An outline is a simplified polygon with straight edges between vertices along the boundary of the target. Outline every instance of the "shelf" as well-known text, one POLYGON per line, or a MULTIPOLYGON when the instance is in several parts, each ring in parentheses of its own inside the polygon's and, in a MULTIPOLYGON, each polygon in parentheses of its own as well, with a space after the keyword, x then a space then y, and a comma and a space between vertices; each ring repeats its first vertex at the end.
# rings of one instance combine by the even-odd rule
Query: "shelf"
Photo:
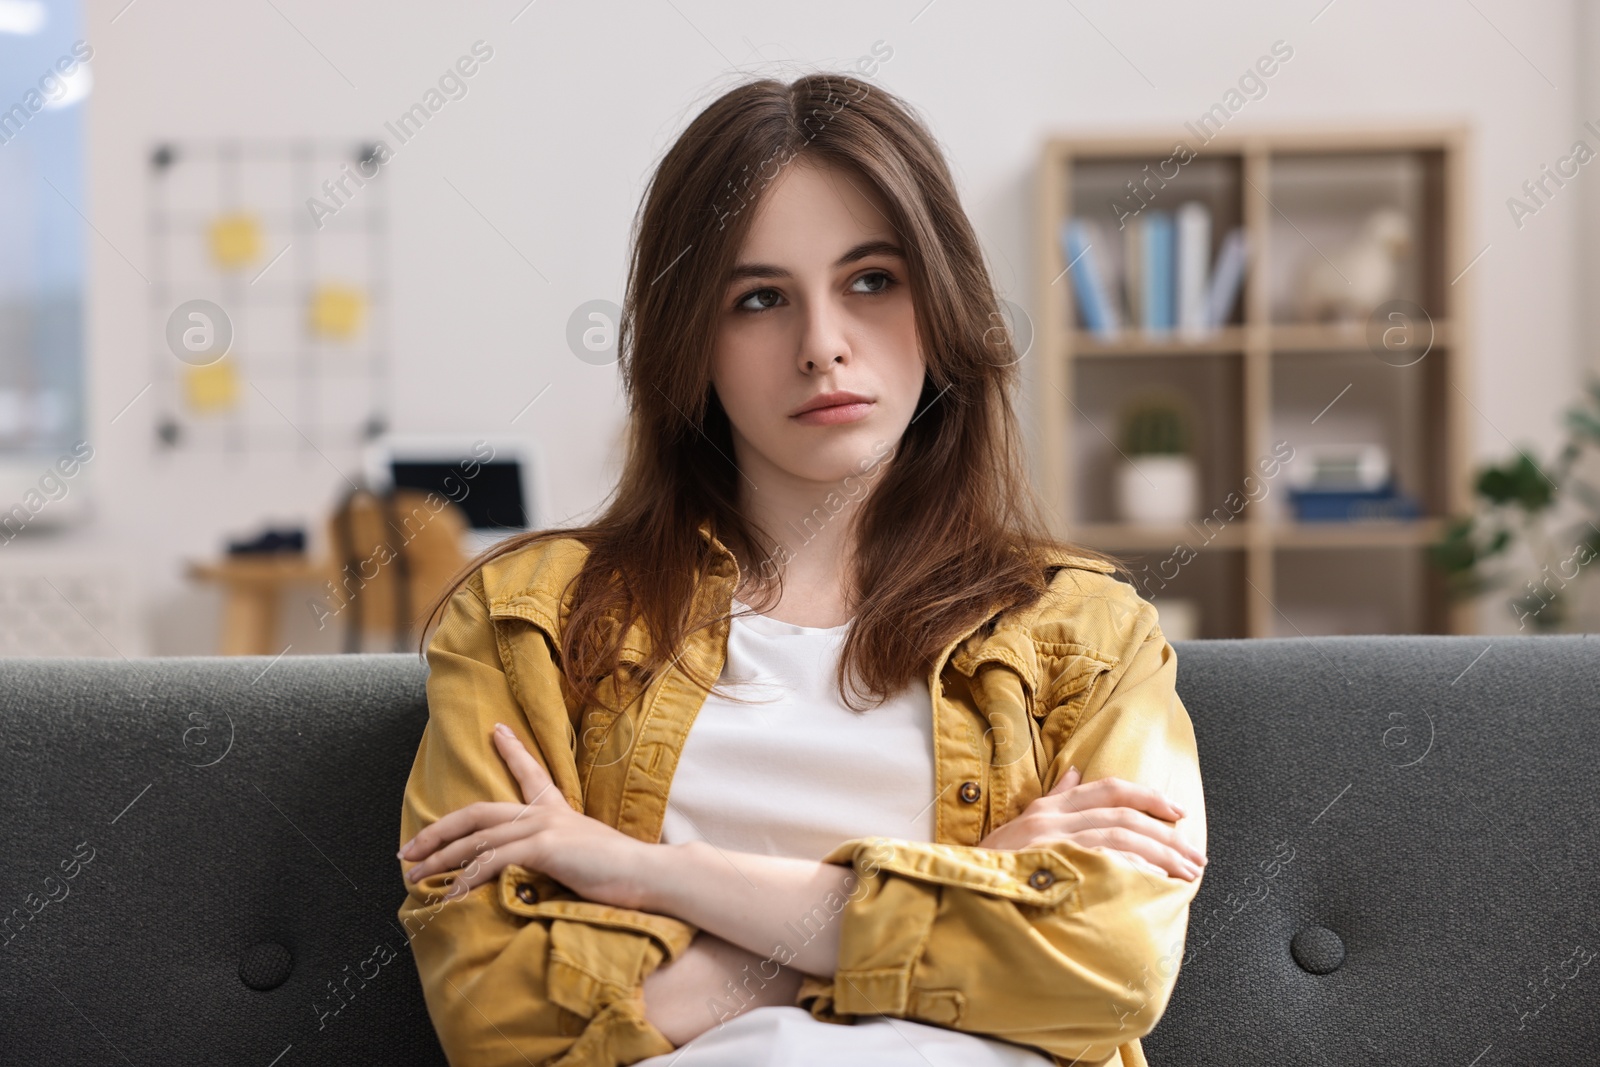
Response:
POLYGON ((1244 346, 1244 330, 1238 326, 1229 326, 1218 330, 1203 339, 1187 340, 1175 334, 1169 337, 1151 337, 1136 329, 1124 329, 1122 337, 1111 342, 1092 332, 1079 330, 1074 332, 1072 344, 1075 354, 1080 357, 1171 355, 1212 355, 1241 352, 1244 346))
POLYGON ((1143 550, 1170 549, 1183 542, 1194 548, 1245 548, 1253 541, 1281 549, 1312 549, 1421 547, 1436 543, 1442 535, 1446 520, 1435 518, 1413 520, 1330 522, 1252 523, 1241 517, 1225 526, 1208 529, 1199 522, 1171 525, 1150 525, 1114 522, 1079 523, 1069 531, 1074 542, 1108 550, 1143 550))
POLYGON ((1192 524, 1150 525, 1123 523, 1081 523, 1072 528, 1071 535, 1074 542, 1108 550, 1170 550, 1181 543, 1197 550, 1203 547, 1224 548, 1244 548, 1249 540, 1248 524, 1242 518, 1210 532, 1197 521, 1192 524))
POLYGON ((1039 361, 1037 476, 1061 537, 1123 558, 1142 597, 1189 599, 1201 607, 1203 637, 1357 632, 1445 632, 1467 625, 1428 559, 1452 516, 1472 506, 1470 387, 1472 308, 1450 282, 1481 245, 1468 230, 1470 130, 1462 126, 1295 127, 1220 134, 1173 176, 1171 134, 1058 136, 1045 144, 1037 185, 1036 349, 1047 357, 1039 361), (1148 334, 1129 316, 1123 218, 1149 207, 1171 213, 1190 200, 1209 208, 1212 265, 1225 235, 1242 226, 1250 249, 1241 292, 1221 327, 1199 338, 1148 334), (1229 520, 1151 525, 1118 520, 1123 421, 1135 405, 1174 395, 1193 410, 1191 453, 1198 466, 1197 509, 1216 515, 1243 494, 1256 502, 1229 520), (1296 522, 1284 471, 1329 449, 1378 444, 1388 451, 1392 480, 1427 517, 1411 520, 1296 522), (1061 223, 1077 216, 1102 227, 1095 253, 1106 295, 1119 300, 1124 327, 1110 342, 1082 327, 1075 285, 1065 283, 1061 223), (1350 324, 1321 318, 1350 303, 1339 281, 1379 302, 1377 291, 1414 304, 1411 322, 1397 323, 1365 310, 1350 324), (1394 243, 1396 213, 1408 223, 1408 239, 1388 278, 1356 269, 1350 256, 1377 241, 1394 243), (1395 324, 1412 327, 1406 346, 1374 344, 1374 334, 1395 324))
POLYGON ((1291 523, 1268 525, 1265 531, 1274 547, 1289 549, 1363 548, 1394 547, 1421 547, 1437 542, 1443 534, 1445 520, 1435 518, 1415 520, 1291 523))
MULTIPOLYGON (((1346 327, 1332 324, 1274 324, 1268 331, 1268 347, 1277 352, 1365 350, 1370 347, 1364 323, 1346 327)), ((1433 350, 1448 345, 1451 333, 1448 322, 1435 319, 1432 346, 1433 350)))
MULTIPOLYGON (((1072 335, 1073 352, 1078 358, 1165 355, 1210 355, 1240 352, 1246 347, 1247 327, 1231 326, 1222 328, 1200 340, 1186 340, 1174 335, 1170 337, 1150 337, 1137 329, 1124 329, 1123 337, 1109 342, 1091 331, 1075 330, 1072 335)), ((1365 350, 1370 347, 1364 323, 1345 326, 1330 324, 1274 324, 1266 329, 1266 347, 1275 352, 1349 351, 1365 350)), ((1452 331, 1447 321, 1435 319, 1432 348, 1436 349, 1450 344, 1452 331)))
POLYGON ((1123 418, 1130 407, 1155 387, 1185 406, 1190 417, 1192 453, 1198 462, 1197 511, 1205 513, 1224 503, 1229 493, 1237 490, 1247 465, 1242 434, 1244 361, 1238 353, 1169 355, 1151 353, 1131 364, 1119 359, 1083 359, 1071 361, 1071 447, 1085 467, 1075 486, 1071 515, 1085 525, 1120 524, 1125 513, 1119 506, 1118 476, 1126 461, 1122 453, 1123 418))
POLYGON ((1281 637, 1419 633, 1439 633, 1448 621, 1440 609, 1445 605, 1434 597, 1429 564, 1420 549, 1400 547, 1366 547, 1359 550, 1294 551, 1274 553, 1271 569, 1271 593, 1273 610, 1266 635, 1281 637))

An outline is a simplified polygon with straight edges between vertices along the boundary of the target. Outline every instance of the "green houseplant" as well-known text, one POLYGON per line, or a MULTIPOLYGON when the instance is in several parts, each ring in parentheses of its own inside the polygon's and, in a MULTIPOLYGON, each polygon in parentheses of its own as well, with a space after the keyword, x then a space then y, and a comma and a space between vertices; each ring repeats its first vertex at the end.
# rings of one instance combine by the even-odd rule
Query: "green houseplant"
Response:
POLYGON ((1430 547, 1431 562, 1445 575, 1452 596, 1469 600, 1510 587, 1507 606, 1522 628, 1545 632, 1559 630, 1571 621, 1576 582, 1584 577, 1587 564, 1600 555, 1600 491, 1585 476, 1600 451, 1600 380, 1589 384, 1583 400, 1565 413, 1567 439, 1554 461, 1540 465, 1525 450, 1501 464, 1481 467, 1475 485, 1475 511, 1450 522, 1441 541, 1430 547))
POLYGON ((1192 433, 1186 408, 1179 398, 1155 394, 1131 405, 1124 411, 1121 429, 1122 465, 1116 473, 1118 510, 1123 521, 1146 524, 1175 524, 1194 518, 1199 495, 1197 465, 1191 454, 1192 433))

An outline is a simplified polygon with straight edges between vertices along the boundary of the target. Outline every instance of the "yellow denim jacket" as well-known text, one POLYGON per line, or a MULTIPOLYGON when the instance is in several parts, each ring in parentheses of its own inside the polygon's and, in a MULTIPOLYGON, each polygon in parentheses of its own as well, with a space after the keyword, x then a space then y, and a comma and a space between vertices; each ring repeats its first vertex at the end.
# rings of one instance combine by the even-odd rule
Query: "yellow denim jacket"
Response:
MULTIPOLYGON (((831 981, 805 975, 795 1003, 818 1019, 847 1025, 863 1014, 905 1018, 1027 1045, 1064 1063, 1147 1067, 1139 1042, 1167 1008, 1183 953, 1190 904, 1200 886, 1108 850, 1059 841, 1017 851, 979 848, 983 836, 1013 818, 1075 764, 1086 783, 1110 775, 1154 787, 1189 812, 1177 825, 1186 842, 1205 850, 1204 800, 1192 724, 1175 691, 1176 657, 1156 624, 1156 611, 1098 561, 1062 556, 1045 598, 1028 609, 1004 613, 944 649, 931 671, 937 794, 934 842, 874 837, 841 842, 823 861, 851 865, 859 877, 842 907, 837 970, 831 981)), ((492 724, 504 721, 544 766, 573 807, 643 841, 658 842, 674 766, 705 694, 678 669, 664 670, 641 695, 628 666, 602 683, 607 709, 590 708, 575 723, 553 651, 570 606, 562 594, 588 549, 564 538, 512 552, 480 568, 454 595, 427 649, 429 717, 403 798, 398 845, 444 815, 477 800, 522 802, 519 787, 491 744, 492 724)), ((412 946, 431 1019, 452 1065, 613 1067, 675 1048, 643 1015, 644 976, 684 952, 697 930, 677 918, 588 901, 541 873, 511 863, 493 880, 451 899, 449 872, 408 884, 399 915, 412 946)), ((720 562, 695 594, 727 612, 740 575, 733 554, 702 524, 720 562)), ((726 620, 693 634, 683 654, 716 678, 727 652, 726 620)), ((637 621, 624 642, 624 664, 643 662, 649 639, 637 621)))

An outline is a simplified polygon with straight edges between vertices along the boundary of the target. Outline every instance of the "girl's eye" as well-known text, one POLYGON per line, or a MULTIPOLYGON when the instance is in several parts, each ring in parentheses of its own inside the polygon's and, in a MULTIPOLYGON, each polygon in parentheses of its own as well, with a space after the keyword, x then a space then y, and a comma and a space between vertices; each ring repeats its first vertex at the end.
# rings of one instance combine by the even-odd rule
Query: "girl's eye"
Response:
POLYGON ((856 279, 857 283, 865 282, 871 279, 876 279, 877 283, 862 291, 872 293, 877 293, 885 291, 894 283, 894 279, 888 272, 881 270, 875 270, 862 275, 856 279))
POLYGON ((753 311, 760 311, 774 306, 778 297, 776 290, 769 288, 763 288, 751 292, 739 300, 735 307, 740 310, 753 311), (758 301, 756 305, 751 304, 752 300, 758 301), (771 302, 767 302, 764 298, 770 298, 771 302))
MULTIPOLYGON (((775 307, 782 296, 774 289, 768 287, 751 291, 737 301, 735 305, 736 310, 751 312, 759 312, 775 307)), ((883 270, 874 270, 861 275, 852 283, 853 287, 866 283, 865 288, 853 288, 855 292, 866 294, 878 294, 884 292, 897 283, 891 274, 883 270)))

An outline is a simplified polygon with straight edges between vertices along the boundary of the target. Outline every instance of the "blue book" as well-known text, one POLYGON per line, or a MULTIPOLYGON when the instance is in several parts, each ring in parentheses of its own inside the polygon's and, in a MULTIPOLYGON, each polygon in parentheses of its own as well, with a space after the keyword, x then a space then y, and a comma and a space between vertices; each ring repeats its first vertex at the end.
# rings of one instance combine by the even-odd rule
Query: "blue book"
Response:
POLYGON ((1340 490, 1290 489, 1289 494, 1297 521, 1304 522, 1349 522, 1416 519, 1421 511, 1417 500, 1400 492, 1391 484, 1375 490, 1340 490))
POLYGON ((1116 307, 1108 297, 1099 258, 1095 251, 1092 232, 1083 219, 1075 217, 1064 222, 1061 231, 1063 250, 1073 281, 1073 289, 1083 320, 1084 327, 1104 339, 1115 339, 1120 334, 1120 316, 1116 307))
POLYGON ((1149 333, 1169 333, 1175 325, 1175 239, 1173 219, 1170 212, 1152 210, 1145 212, 1143 270, 1144 292, 1143 297, 1144 319, 1142 326, 1149 333))

